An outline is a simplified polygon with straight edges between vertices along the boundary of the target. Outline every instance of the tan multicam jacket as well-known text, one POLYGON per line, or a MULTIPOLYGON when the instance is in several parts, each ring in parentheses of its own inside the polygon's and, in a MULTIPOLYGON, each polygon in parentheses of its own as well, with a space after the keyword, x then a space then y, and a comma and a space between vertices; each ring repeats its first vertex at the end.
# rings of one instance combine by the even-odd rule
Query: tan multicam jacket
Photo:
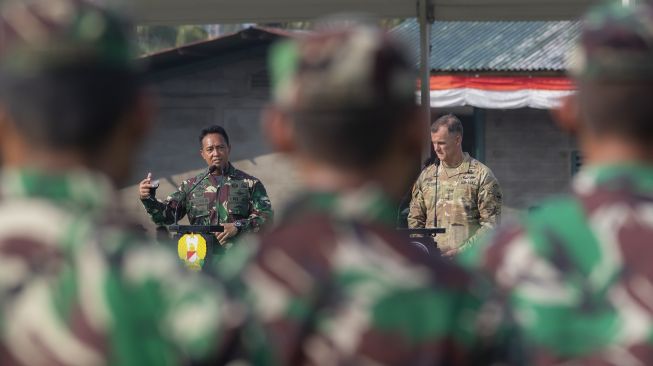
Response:
POLYGON ((465 250, 475 242, 481 234, 496 226, 501 213, 502 193, 498 182, 489 168, 465 152, 463 163, 457 168, 447 168, 443 165, 431 165, 425 168, 421 173, 413 187, 408 218, 408 228, 424 228, 443 227, 447 231, 443 234, 439 234, 436 239, 439 248, 445 252, 452 249, 465 250))

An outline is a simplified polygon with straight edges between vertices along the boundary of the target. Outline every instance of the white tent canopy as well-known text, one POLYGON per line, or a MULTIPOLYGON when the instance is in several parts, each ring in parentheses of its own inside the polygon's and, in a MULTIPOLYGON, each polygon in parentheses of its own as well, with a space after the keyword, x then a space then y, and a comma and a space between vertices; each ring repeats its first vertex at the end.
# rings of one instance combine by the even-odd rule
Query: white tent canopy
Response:
MULTIPOLYGON (((417 17, 417 0, 184 0, 133 0, 128 2, 133 9, 137 22, 141 24, 199 24, 256 22, 261 23, 312 19, 327 14, 347 12, 361 12, 370 13, 383 17, 417 17)), ((431 0, 434 18, 438 20, 553 20, 576 19, 590 5, 598 0, 431 0)))

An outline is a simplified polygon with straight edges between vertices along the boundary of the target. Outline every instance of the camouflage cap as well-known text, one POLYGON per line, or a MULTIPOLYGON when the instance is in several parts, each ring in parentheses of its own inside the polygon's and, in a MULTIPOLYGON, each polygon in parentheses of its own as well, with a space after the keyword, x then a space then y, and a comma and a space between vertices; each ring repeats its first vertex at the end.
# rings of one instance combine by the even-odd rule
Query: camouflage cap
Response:
POLYGON ((0 64, 5 72, 16 74, 32 74, 41 70, 73 64, 97 64, 120 68, 132 68, 136 65, 135 48, 132 44, 131 28, 126 20, 115 12, 87 0, 16 0, 5 2, 0 10, 0 64))
POLYGON ((373 26, 343 23, 342 27, 323 30, 277 44, 272 48, 269 59, 274 89, 274 101, 278 106, 296 111, 340 111, 352 109, 362 109, 403 104, 415 103, 415 90, 416 76, 411 63, 398 43, 381 30, 373 26))
POLYGON ((626 80, 653 79, 653 9, 650 4, 641 4, 626 6, 616 2, 594 8, 585 17, 581 35, 577 45, 569 61, 569 73, 574 77, 580 79, 626 80))

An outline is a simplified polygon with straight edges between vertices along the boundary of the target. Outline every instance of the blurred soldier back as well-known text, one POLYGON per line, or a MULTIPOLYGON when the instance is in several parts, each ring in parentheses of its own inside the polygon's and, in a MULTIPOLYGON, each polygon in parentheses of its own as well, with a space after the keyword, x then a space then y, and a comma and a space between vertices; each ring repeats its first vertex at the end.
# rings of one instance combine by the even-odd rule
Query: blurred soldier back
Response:
POLYGON ((240 245, 239 249, 259 247, 254 260, 243 273, 237 273, 253 296, 256 315, 264 326, 269 355, 274 364, 310 365, 323 364, 465 365, 481 362, 488 364, 504 350, 498 346, 497 323, 501 310, 485 297, 487 289, 477 284, 469 274, 450 262, 433 258, 411 244, 394 229, 397 203, 410 184, 413 171, 420 158, 423 126, 419 110, 415 103, 415 73, 401 46, 375 27, 354 23, 334 25, 278 45, 271 52, 270 65, 275 86, 273 103, 265 112, 264 128, 276 150, 290 154, 298 163, 300 175, 306 187, 285 210, 275 229, 263 234, 262 239, 240 245))
POLYGON ((3 161, 0 173, 0 365, 169 365, 181 363, 187 359, 204 357, 216 348, 221 328, 220 315, 224 308, 219 285, 199 277, 190 278, 179 266, 177 258, 163 247, 150 245, 134 228, 116 204, 118 200, 114 186, 127 177, 136 151, 148 130, 151 115, 130 41, 129 26, 121 16, 84 0, 40 0, 36 1, 4 1, 0 16, 0 150, 3 161))
POLYGON ((586 16, 577 48, 571 58, 569 71, 578 86, 578 94, 567 99, 556 113, 560 127, 577 135, 586 165, 573 181, 572 192, 549 200, 518 222, 505 226, 494 235, 489 245, 466 254, 462 259, 468 265, 486 270, 512 300, 521 330, 529 344, 531 363, 539 365, 653 365, 653 304, 651 295, 653 287, 653 246, 653 125, 653 9, 648 2, 627 7, 615 2, 595 9, 586 16))

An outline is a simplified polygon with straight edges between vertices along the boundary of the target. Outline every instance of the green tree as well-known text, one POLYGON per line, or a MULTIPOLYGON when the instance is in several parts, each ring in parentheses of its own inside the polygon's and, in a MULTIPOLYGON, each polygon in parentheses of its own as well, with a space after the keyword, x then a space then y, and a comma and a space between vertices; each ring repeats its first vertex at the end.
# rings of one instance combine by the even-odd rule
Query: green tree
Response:
MULTIPOLYGON (((292 30, 309 30, 313 28, 314 22, 310 21, 295 21, 293 22, 268 23, 260 25, 266 26, 292 30)), ((387 19, 380 19, 375 22, 381 27, 388 30, 393 28, 402 23, 406 19, 400 18, 391 18, 387 19)))
POLYGON ((137 26, 137 34, 139 50, 141 54, 145 54, 155 52, 164 49, 173 47, 176 45, 177 35, 177 27, 171 26, 137 26))
POLYGON ((142 54, 147 54, 171 48, 179 47, 189 43, 200 41, 208 39, 208 34, 203 26, 193 25, 171 26, 165 26, 157 25, 155 26, 138 26, 136 31, 138 40, 139 52, 142 54))
POLYGON ((177 27, 177 31, 176 46, 178 47, 187 44, 208 39, 208 33, 203 27, 199 26, 191 26, 187 25, 177 27))

